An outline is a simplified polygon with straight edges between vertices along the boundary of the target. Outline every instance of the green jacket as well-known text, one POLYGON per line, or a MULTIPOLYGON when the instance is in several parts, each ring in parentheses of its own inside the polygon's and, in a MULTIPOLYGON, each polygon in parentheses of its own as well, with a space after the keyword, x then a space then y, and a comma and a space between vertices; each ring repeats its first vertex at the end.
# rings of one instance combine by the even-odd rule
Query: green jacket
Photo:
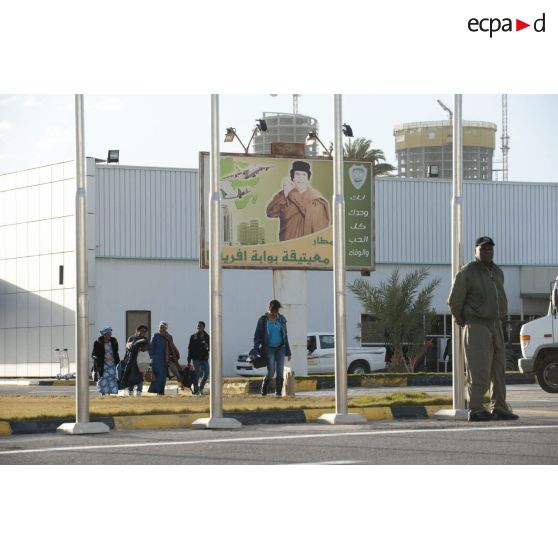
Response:
POLYGON ((456 275, 448 300, 449 307, 458 325, 463 326, 467 324, 489 324, 497 320, 505 318, 508 314, 507 299, 504 289, 504 275, 501 269, 493 263, 490 270, 477 259, 465 265, 456 275))

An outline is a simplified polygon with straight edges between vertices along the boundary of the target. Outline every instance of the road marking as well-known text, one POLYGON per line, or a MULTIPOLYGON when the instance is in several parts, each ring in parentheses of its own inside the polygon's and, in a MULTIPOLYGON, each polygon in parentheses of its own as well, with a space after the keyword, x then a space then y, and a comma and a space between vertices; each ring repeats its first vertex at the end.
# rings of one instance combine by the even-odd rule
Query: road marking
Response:
POLYGON ((486 432, 543 429, 558 429, 558 425, 536 425, 514 426, 486 427, 479 426, 475 427, 420 429, 409 429, 363 432, 335 432, 316 434, 302 434, 267 436, 246 437, 180 441, 110 444, 86 446, 58 447, 0 451, 0 455, 40 453, 110 449, 153 447, 231 443, 302 439, 360 436, 375 436, 405 434, 420 433, 418 434, 482 431, 486 432))
POLYGON ((321 462, 314 462, 298 463, 292 465, 355 465, 363 463, 362 461, 325 461, 321 462))

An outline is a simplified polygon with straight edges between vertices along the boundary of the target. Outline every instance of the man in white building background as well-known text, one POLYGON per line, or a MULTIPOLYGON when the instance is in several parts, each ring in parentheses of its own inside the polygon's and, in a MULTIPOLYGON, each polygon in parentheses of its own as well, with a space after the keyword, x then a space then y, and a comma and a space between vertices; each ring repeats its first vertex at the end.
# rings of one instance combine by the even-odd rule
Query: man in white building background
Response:
POLYGON ((463 328, 463 339, 468 383, 469 421, 514 420, 519 418, 506 402, 505 367, 505 350, 502 326, 502 320, 508 316, 507 299, 504 289, 504 273, 493 261, 495 243, 489 236, 482 236, 475 241, 475 259, 464 266, 456 275, 448 301, 449 306, 457 324, 463 328), (483 406, 483 397, 490 386, 490 412, 483 406))

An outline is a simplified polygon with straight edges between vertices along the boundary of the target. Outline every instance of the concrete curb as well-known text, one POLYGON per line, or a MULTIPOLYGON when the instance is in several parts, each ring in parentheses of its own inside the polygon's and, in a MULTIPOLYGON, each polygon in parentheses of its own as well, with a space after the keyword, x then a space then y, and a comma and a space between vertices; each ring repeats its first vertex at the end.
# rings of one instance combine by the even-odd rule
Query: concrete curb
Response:
MULTIPOLYGON (((208 413, 192 413, 190 414, 144 415, 104 417, 91 417, 91 422, 104 422, 110 429, 119 430, 156 429, 190 428, 195 419, 209 417, 208 413)), ((321 409, 297 409, 281 411, 263 411, 225 412, 223 417, 236 419, 244 425, 265 424, 289 424, 314 422, 323 414, 332 412, 331 407, 321 409)), ((368 421, 379 420, 410 419, 425 419, 431 417, 437 410, 450 408, 449 405, 436 406, 406 405, 395 405, 382 407, 350 407, 348 412, 363 414, 368 421)), ((0 421, 0 436, 27 434, 56 433, 58 427, 68 421, 68 417, 58 419, 10 421, 0 421)))

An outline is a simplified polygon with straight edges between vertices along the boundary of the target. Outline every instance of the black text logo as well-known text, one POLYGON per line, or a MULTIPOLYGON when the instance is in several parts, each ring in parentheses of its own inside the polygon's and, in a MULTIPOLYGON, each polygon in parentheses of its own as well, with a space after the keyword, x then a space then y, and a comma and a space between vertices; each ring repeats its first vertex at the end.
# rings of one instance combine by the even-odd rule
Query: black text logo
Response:
POLYGON ((468 29, 472 32, 488 32, 491 39, 496 32, 507 32, 520 31, 529 27, 531 27, 536 32, 545 32, 545 13, 543 13, 541 17, 535 20, 532 25, 519 19, 515 18, 515 27, 514 27, 512 18, 471 18, 468 22, 468 29))

